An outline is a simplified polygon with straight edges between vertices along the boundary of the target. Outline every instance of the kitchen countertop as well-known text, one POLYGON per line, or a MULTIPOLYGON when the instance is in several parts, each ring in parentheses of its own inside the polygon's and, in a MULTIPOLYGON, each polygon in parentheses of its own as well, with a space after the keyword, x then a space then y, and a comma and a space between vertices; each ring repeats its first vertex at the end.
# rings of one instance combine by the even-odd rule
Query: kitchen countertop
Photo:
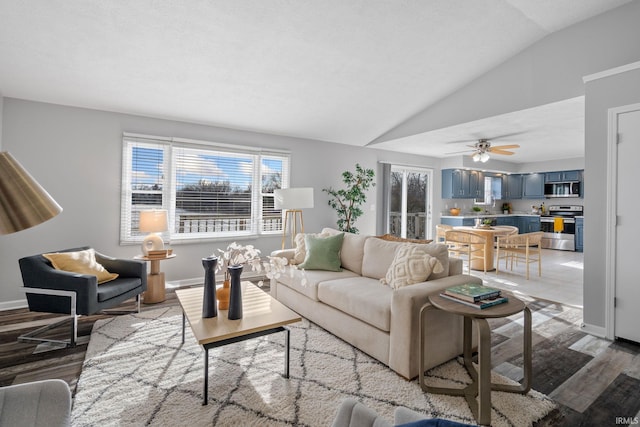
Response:
POLYGON ((457 216, 451 215, 441 215, 441 218, 459 218, 463 219, 472 218, 487 218, 508 217, 513 217, 517 216, 519 217, 523 216, 534 217, 540 217, 540 214, 524 213, 501 214, 495 213, 470 213, 465 214, 461 214, 457 216))

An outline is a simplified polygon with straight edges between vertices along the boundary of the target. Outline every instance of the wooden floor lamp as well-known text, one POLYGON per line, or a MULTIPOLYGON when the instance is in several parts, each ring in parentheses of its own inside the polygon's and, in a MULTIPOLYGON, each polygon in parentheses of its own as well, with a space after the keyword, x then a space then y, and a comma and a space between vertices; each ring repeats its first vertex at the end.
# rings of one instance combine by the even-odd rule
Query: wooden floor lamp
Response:
POLYGON ((298 232, 298 222, 300 225, 300 232, 304 234, 304 227, 302 209, 307 208, 313 208, 313 188, 289 188, 285 189, 279 189, 274 191, 275 203, 275 209, 283 209, 282 246, 284 250, 287 231, 291 229, 291 245, 293 248, 295 236, 298 232))

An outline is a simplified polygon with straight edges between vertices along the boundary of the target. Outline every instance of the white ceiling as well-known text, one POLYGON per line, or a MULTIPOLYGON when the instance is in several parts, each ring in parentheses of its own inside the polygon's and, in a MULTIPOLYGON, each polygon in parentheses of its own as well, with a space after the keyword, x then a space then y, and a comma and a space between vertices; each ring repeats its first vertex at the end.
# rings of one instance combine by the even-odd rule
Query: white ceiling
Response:
MULTIPOLYGON (((624 0, 222 0, 192 0, 184 3, 170 0, 31 0, 0 2, 0 91, 4 96, 171 119, 268 133, 363 146, 552 32, 628 2, 624 0)), ((510 133, 523 118, 506 115, 492 121, 481 121, 377 145, 381 148, 439 156, 458 146, 442 142, 510 133), (424 149, 426 137, 434 141, 429 150, 424 149)), ((565 122, 549 129, 564 133, 583 150, 583 136, 565 122)), ((575 117, 580 101, 572 100, 563 106, 547 107, 555 114, 562 108, 575 125, 581 118, 575 117)), ((540 135, 540 144, 553 143, 554 135, 540 135)), ((543 120, 544 112, 529 112, 528 119, 543 120)), ((527 153, 527 161, 533 161, 534 151, 527 153)))

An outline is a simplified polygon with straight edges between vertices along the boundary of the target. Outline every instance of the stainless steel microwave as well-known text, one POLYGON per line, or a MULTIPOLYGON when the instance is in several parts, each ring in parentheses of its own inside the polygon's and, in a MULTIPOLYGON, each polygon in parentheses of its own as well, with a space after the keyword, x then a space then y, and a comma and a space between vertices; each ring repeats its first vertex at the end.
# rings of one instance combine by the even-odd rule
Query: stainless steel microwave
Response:
POLYGON ((546 183, 544 187, 544 193, 545 197, 550 198, 559 198, 576 197, 580 197, 580 182, 556 182, 552 183, 546 183))

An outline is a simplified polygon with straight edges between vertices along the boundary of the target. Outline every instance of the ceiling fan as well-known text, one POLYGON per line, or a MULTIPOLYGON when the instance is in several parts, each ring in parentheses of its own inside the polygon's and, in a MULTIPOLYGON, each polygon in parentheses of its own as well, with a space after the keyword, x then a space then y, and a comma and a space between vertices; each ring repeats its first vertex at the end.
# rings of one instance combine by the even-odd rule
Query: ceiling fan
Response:
POLYGON ((473 145, 467 145, 472 149, 450 153, 446 154, 456 154, 470 151, 473 153, 470 154, 475 162, 486 162, 490 159, 490 154, 507 155, 512 155, 516 153, 507 150, 518 148, 521 146, 517 144, 512 144, 496 146, 492 146, 490 141, 487 139, 480 139, 473 145))

